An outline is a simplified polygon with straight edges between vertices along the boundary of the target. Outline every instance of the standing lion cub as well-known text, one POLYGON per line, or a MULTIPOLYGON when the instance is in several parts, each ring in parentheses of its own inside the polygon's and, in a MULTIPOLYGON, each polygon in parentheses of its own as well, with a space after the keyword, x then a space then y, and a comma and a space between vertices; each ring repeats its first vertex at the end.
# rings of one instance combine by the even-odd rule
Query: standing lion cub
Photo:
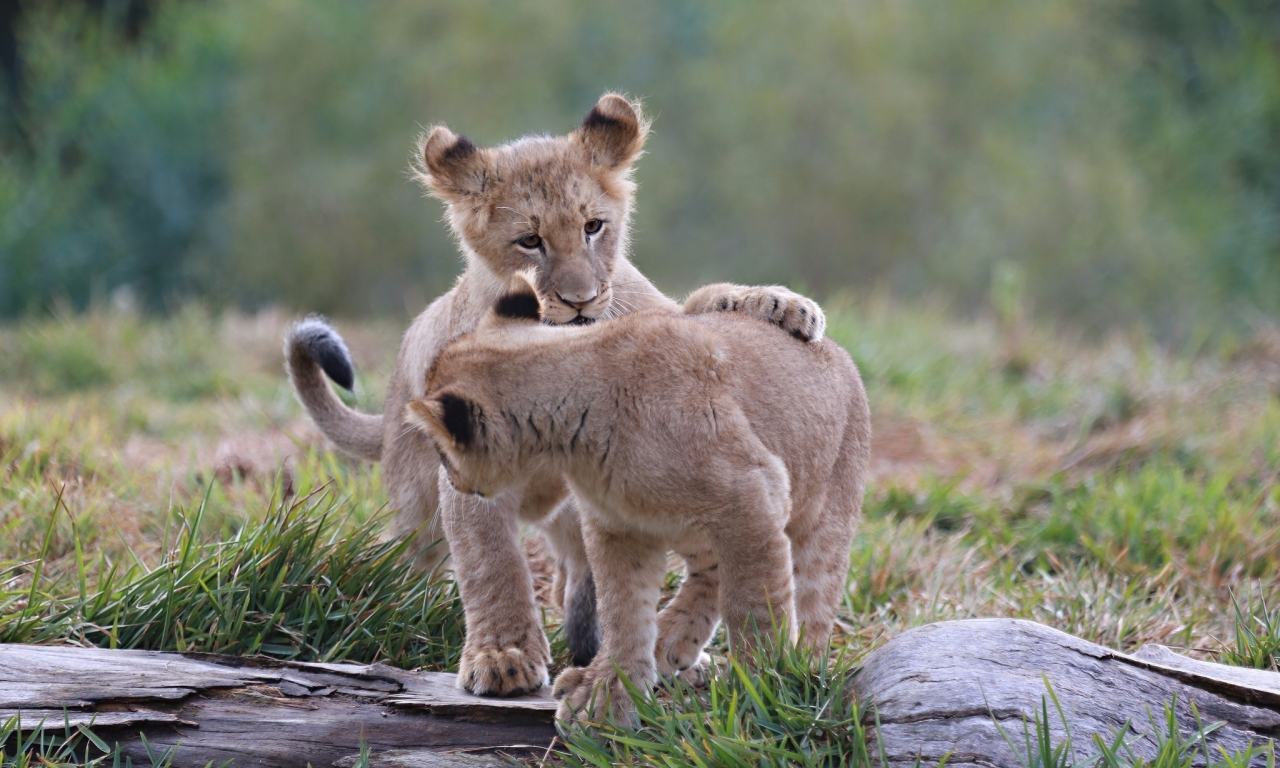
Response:
POLYGON ((423 430, 440 452, 443 469, 456 490, 488 498, 563 474, 579 502, 588 559, 596 580, 603 637, 601 652, 590 665, 564 671, 555 684, 562 719, 603 716, 607 700, 618 718, 629 715, 630 701, 619 682, 617 668, 634 681, 656 682, 659 672, 693 665, 722 615, 734 649, 750 644, 749 622, 785 621, 793 640, 802 625, 806 642, 826 643, 846 580, 849 554, 863 495, 871 438, 869 407, 859 373, 846 352, 829 339, 807 344, 772 326, 735 314, 685 315, 661 309, 642 311, 593 327, 552 328, 542 324, 538 292, 519 275, 475 332, 446 346, 427 375, 424 395, 409 402, 405 417, 423 430), (655 616, 669 549, 692 555, 701 568, 703 606, 673 604, 655 616))

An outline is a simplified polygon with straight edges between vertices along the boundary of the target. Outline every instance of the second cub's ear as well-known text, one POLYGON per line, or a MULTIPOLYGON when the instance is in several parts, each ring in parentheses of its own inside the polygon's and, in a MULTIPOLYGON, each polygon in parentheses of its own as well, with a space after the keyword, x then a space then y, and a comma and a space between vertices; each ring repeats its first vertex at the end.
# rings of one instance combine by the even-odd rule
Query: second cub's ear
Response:
POLYGON ((406 420, 424 431, 430 437, 439 443, 459 448, 468 447, 474 441, 476 429, 476 406, 471 401, 451 393, 445 393, 436 396, 415 399, 409 402, 405 411, 406 420))
POLYGON ((476 145, 464 136, 452 133, 447 127, 441 125, 433 128, 421 142, 420 153, 424 174, 422 180, 432 193, 446 202, 456 202, 482 195, 488 186, 490 173, 490 159, 486 150, 476 145))
POLYGON ((493 306, 492 315, 492 323, 530 322, 539 323, 542 318, 541 303, 535 286, 536 278, 531 274, 520 272, 513 275, 506 291, 493 306))
POLYGON ((611 170, 621 170, 629 166, 641 155, 649 127, 640 106, 615 93, 605 93, 584 119, 573 135, 590 154, 591 162, 611 170))

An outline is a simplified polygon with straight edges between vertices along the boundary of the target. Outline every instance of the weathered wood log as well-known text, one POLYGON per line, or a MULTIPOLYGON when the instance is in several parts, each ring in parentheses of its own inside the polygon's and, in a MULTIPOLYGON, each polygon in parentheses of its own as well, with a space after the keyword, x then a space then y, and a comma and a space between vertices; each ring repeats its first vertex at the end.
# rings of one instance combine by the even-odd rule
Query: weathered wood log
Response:
POLYGON ((1069 728, 1077 758, 1083 759, 1096 753, 1091 737, 1096 733, 1107 739, 1126 726, 1133 754, 1150 759, 1156 751, 1156 727, 1162 728, 1166 704, 1176 699, 1175 712, 1183 734, 1198 730, 1193 704, 1203 724, 1224 723, 1207 737, 1209 748, 1239 752, 1251 745, 1262 746, 1280 734, 1280 673, 1241 669, 1189 659, 1158 646, 1148 646, 1129 656, 1032 622, 997 619, 944 622, 906 631, 869 655, 853 682, 854 693, 862 702, 874 705, 880 723, 875 734, 893 766, 932 765, 949 754, 947 765, 1019 768, 1025 764, 1024 719, 1031 722, 1048 694, 1046 679, 1065 715, 1065 722, 1050 699, 1048 720, 1057 743, 1063 743, 1069 728), (997 727, 997 722, 1016 745, 1016 753, 997 727))
POLYGON ((418 753, 414 765, 479 765, 477 758, 442 754, 456 750, 499 749, 512 754, 542 753, 553 739, 555 702, 548 693, 508 699, 477 698, 457 689, 452 674, 407 672, 383 665, 290 663, 256 658, 61 647, 0 645, 0 721, 20 715, 23 728, 88 724, 107 742, 118 742, 136 764, 147 764, 139 732, 160 749, 181 743, 175 768, 234 760, 234 767, 286 768, 327 765, 358 752, 361 737, 375 753, 395 749, 432 750, 441 753, 436 763, 430 754, 418 753))
MULTIPOLYGON (((310 664, 196 654, 0 645, 0 720, 21 714, 24 727, 90 724, 108 741, 116 741, 139 763, 145 754, 138 732, 161 748, 181 743, 175 767, 234 761, 236 766, 352 765, 362 736, 377 755, 374 765, 387 768, 500 765, 473 750, 502 749, 511 754, 542 753, 552 741, 554 704, 548 693, 511 699, 478 698, 457 690, 449 674, 407 672, 382 665, 310 664)), ((904 633, 869 655, 853 682, 853 694, 875 707, 880 723, 874 734, 893 765, 934 764, 946 755, 949 765, 1022 768, 1022 726, 1040 710, 1050 684, 1063 712, 1049 705, 1049 725, 1058 743, 1071 731, 1078 760, 1092 755, 1094 733, 1107 738, 1127 726, 1129 747, 1137 756, 1153 757, 1165 707, 1172 700, 1181 730, 1197 730, 1193 706, 1203 724, 1224 723, 1206 738, 1210 748, 1237 752, 1280 735, 1280 675, 1191 660, 1154 645, 1126 655, 1029 621, 975 620, 934 624, 904 633), (1012 748, 999 728, 1014 739, 1012 748)))

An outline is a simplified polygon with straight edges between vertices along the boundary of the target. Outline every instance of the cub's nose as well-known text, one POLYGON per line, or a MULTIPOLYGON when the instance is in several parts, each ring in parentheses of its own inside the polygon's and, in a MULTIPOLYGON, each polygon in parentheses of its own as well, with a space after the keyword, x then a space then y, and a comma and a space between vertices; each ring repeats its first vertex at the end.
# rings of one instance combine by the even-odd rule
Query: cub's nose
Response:
POLYGON ((598 295, 598 290, 593 290, 589 293, 583 293, 566 295, 557 293, 557 297, 565 304, 570 306, 580 311, 592 302, 598 295))

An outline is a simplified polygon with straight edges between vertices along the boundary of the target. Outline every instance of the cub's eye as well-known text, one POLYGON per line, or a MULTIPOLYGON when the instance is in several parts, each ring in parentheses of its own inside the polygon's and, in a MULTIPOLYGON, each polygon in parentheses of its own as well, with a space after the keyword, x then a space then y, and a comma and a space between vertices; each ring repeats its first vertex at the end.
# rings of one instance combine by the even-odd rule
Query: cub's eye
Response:
POLYGON ((525 235, 516 241, 516 244, 523 248, 532 250, 537 249, 542 245, 542 239, 539 235, 532 233, 525 235))
POLYGON ((584 232, 589 235, 598 233, 603 227, 604 223, 602 220, 593 218, 587 221, 584 225, 584 232))

